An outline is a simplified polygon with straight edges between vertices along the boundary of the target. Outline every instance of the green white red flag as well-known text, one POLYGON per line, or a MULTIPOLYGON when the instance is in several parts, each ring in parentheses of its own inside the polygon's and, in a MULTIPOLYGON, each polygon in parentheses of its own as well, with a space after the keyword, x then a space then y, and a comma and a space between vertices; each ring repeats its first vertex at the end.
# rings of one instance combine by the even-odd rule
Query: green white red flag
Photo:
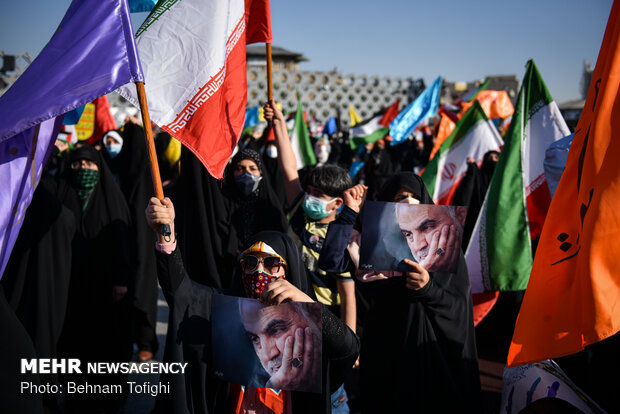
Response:
POLYGON ((553 100, 534 62, 530 59, 526 66, 526 72, 517 100, 516 108, 510 127, 505 136, 504 145, 483 205, 465 255, 473 293, 488 291, 505 291, 524 290, 527 286, 533 261, 532 240, 538 239, 550 202, 550 194, 545 178, 543 164, 546 149, 552 143, 570 133, 557 105, 553 100))
POLYGON ((422 176, 431 196, 436 204, 450 205, 455 191, 467 172, 467 165, 466 161, 468 157, 474 158, 480 167, 485 153, 492 150, 499 151, 502 145, 502 139, 494 124, 488 119, 478 101, 475 101, 470 109, 456 125, 449 137, 443 143, 433 159, 427 165, 422 176))
POLYGON ((291 144, 295 155, 298 170, 306 166, 312 166, 317 163, 315 154, 311 143, 307 126, 305 120, 301 100, 298 99, 298 105, 294 120, 294 124, 291 126, 290 133, 291 144))
MULTIPOLYGON (((268 0, 161 0, 156 6, 136 33, 136 41, 145 77, 145 85, 150 115, 153 121, 189 148, 201 161, 211 175, 220 178, 243 129, 247 98, 246 61, 246 43, 271 42, 271 26, 268 0)), ((118 92, 136 106, 139 106, 135 87, 121 87, 118 92)))

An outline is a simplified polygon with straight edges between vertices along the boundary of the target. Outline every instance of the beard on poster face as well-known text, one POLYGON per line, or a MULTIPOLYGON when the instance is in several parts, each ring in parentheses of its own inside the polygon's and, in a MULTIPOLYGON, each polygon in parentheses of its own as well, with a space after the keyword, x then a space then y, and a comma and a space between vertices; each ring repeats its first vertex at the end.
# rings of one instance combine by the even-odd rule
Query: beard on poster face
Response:
POLYGON ((259 302, 251 301, 243 301, 241 308, 241 315, 246 332, 263 367, 271 377, 281 370, 285 344, 288 337, 294 340, 296 330, 310 328, 314 335, 320 335, 320 330, 318 326, 318 321, 313 320, 311 315, 307 315, 302 311, 303 307, 294 307, 290 304, 264 307, 259 302))
POLYGON ((413 256, 417 262, 422 262, 431 254, 430 249, 433 243, 434 238, 441 240, 442 232, 447 229, 447 235, 451 231, 456 232, 453 242, 454 246, 440 246, 444 252, 446 248, 456 248, 460 246, 463 230, 463 225, 466 209, 460 207, 448 206, 420 205, 412 206, 403 204, 397 206, 397 218, 401 232, 406 239, 413 256))

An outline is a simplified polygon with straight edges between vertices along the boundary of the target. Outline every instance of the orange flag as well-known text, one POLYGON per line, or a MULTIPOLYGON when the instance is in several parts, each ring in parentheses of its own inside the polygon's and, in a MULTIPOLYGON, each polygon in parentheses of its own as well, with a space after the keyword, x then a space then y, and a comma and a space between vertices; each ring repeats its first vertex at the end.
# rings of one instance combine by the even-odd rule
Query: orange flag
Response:
POLYGON ((588 345, 612 336, 620 330, 620 144, 618 137, 620 129, 620 94, 620 3, 614 2, 584 108, 572 143, 563 175, 552 201, 537 249, 529 282, 517 321, 508 357, 508 367, 576 353, 588 345))
POLYGON ((450 135, 453 131, 456 125, 446 114, 440 113, 441 119, 437 128, 437 133, 436 140, 431 152, 430 156, 429 161, 432 160, 436 153, 439 149, 443 143, 450 135))
POLYGON ((512 115, 514 112, 514 108, 506 91, 488 90, 483 90, 478 93, 472 102, 461 102, 461 110, 458 117, 461 118, 473 104, 474 101, 479 101, 485 113, 489 119, 502 118, 502 119, 512 115))

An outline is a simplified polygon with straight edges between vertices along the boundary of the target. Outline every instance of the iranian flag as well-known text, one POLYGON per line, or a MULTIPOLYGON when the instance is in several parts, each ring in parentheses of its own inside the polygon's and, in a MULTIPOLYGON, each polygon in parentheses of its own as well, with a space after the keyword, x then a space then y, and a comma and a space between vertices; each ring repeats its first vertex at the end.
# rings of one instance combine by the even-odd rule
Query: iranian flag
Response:
POLYGON ((505 291, 524 290, 527 286, 533 260, 532 241, 538 238, 550 203, 550 194, 545 178, 543 166, 545 151, 550 144, 570 133, 556 103, 552 99, 534 62, 530 59, 526 66, 526 73, 517 100, 516 109, 509 129, 505 137, 505 142, 485 199, 466 252, 466 257, 473 293, 488 291, 505 291))
POLYGON ((449 137, 443 143, 435 156, 427 165, 422 176, 431 196, 436 204, 450 205, 455 191, 467 172, 467 165, 466 161, 468 157, 474 158, 480 167, 485 153, 492 150, 499 151, 502 145, 502 139, 494 124, 488 119, 478 101, 475 101, 470 109, 456 125, 449 137))
POLYGON ((316 157, 311 143, 307 126, 305 122, 301 100, 298 99, 298 103, 297 110, 295 114, 294 122, 290 129, 290 135, 291 143, 297 164, 297 169, 299 170, 306 166, 312 166, 316 164, 316 157))
MULTIPOLYGON (((136 33, 136 42, 144 71, 146 92, 152 120, 191 150, 214 177, 221 178, 225 167, 243 129, 247 97, 246 62, 246 43, 271 42, 269 0, 161 0, 156 6, 136 33)), ((118 92, 133 104, 139 106, 135 87, 121 87, 118 92)))

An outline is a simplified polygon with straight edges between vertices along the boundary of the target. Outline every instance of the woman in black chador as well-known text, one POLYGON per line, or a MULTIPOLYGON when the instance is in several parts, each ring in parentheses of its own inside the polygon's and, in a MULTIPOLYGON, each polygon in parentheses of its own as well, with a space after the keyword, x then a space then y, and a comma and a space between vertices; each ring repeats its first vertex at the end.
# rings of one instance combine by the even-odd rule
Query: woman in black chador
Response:
MULTIPOLYGON (((70 157, 70 166, 66 180, 59 183, 58 193, 60 199, 75 215, 78 227, 76 235, 71 246, 73 253, 71 278, 65 323, 58 347, 58 354, 64 358, 80 358, 83 367, 89 362, 129 361, 132 354, 131 327, 131 299, 127 294, 132 272, 129 255, 130 235, 129 231, 130 217, 128 208, 123 195, 98 151, 87 144, 73 151, 70 157)), ((122 405, 126 396, 122 394, 67 394, 67 413, 113 412, 122 405)), ((93 384, 122 384, 125 391, 126 375, 79 375, 73 374, 65 380, 93 384)))

